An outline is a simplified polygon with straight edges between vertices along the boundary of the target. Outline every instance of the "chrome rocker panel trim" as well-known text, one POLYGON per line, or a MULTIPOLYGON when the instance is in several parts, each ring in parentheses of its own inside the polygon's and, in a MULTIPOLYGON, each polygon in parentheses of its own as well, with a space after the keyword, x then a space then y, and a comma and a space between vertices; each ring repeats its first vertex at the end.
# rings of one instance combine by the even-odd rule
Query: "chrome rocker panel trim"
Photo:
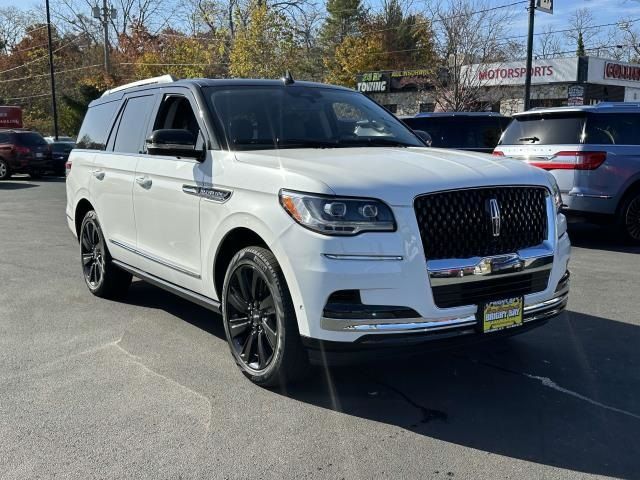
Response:
MULTIPOLYGON (((321 322, 322 327, 327 330, 336 331, 371 333, 415 333, 457 329, 466 327, 474 327, 478 323, 475 314, 463 317, 455 317, 436 320, 423 318, 415 319, 405 319, 395 323, 391 323, 387 320, 354 320, 334 319, 322 317, 321 322)), ((568 286, 563 292, 557 292, 558 295, 546 301, 523 307, 523 324, 534 321, 551 318, 559 314, 565 309, 568 299, 568 286)), ((468 333, 476 331, 471 328, 468 333)))
POLYGON ((116 240, 110 239, 109 242, 114 245, 124 249, 130 252, 138 255, 144 258, 179 272, 194 278, 199 279, 201 278, 200 274, 178 265, 160 258, 152 254, 145 252, 125 243, 116 240))

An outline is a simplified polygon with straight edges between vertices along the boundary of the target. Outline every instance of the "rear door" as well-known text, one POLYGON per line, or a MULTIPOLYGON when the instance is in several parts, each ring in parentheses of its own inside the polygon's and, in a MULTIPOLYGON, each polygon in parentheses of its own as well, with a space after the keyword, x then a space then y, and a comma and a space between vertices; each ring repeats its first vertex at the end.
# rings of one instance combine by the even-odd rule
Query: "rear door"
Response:
MULTIPOLYGON (((196 185, 203 181, 202 163, 195 159, 171 156, 143 154, 139 158, 136 169, 133 199, 136 224, 138 249, 143 257, 144 271, 199 293, 202 293, 200 233, 200 197, 191 193, 196 185)), ((188 89, 164 90, 155 115, 147 130, 147 134, 159 129, 185 129, 190 131, 199 139, 198 148, 203 147, 204 129, 200 122, 199 108, 188 89)))
POLYGON ((154 95, 146 94, 126 98, 117 118, 105 152, 96 154, 92 172, 91 193, 101 226, 113 257, 124 262, 135 266, 139 260, 134 252, 136 248, 136 229, 133 204, 133 188, 136 165, 143 145, 144 132, 153 107, 154 95))

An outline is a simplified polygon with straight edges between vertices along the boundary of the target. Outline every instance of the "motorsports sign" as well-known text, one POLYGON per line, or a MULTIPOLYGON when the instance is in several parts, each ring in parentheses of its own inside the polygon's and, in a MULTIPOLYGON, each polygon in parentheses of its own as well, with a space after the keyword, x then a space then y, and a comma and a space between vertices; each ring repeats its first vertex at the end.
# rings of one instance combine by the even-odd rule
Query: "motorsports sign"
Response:
MULTIPOLYGON (((525 60, 516 62, 510 62, 486 64, 476 64, 462 67, 460 72, 461 82, 468 85, 479 86, 525 85, 526 67, 525 60)), ((539 84, 569 82, 577 82, 578 74, 578 57, 574 58, 535 60, 531 66, 532 84, 539 84)))

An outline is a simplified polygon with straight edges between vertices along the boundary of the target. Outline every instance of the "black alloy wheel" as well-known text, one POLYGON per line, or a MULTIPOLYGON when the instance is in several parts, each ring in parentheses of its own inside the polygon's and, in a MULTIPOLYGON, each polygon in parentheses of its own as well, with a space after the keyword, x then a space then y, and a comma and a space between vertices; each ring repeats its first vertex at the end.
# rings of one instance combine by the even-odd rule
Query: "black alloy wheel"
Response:
POLYGON ((85 215, 80 229, 79 238, 82 270, 84 279, 91 293, 99 297, 115 299, 126 295, 132 280, 132 275, 121 269, 113 263, 107 247, 103 233, 95 211, 91 210, 85 215))
POLYGON ((640 192, 628 200, 623 211, 624 213, 624 228, 629 239, 635 242, 640 242, 640 192))
POLYGON ((221 303, 225 332, 232 355, 244 375, 257 385, 271 387, 293 382, 304 377, 308 370, 308 355, 301 342, 296 315, 285 278, 281 268, 272 252, 262 247, 248 247, 241 250, 232 258, 227 270, 222 291, 221 303))
POLYGON ((81 250, 82 265, 85 281, 90 290, 94 291, 100 288, 104 280, 105 268, 105 253, 104 242, 98 225, 95 218, 88 218, 84 223, 82 227, 80 242, 81 250))
POLYGON ((278 345, 278 324, 273 296, 267 283, 263 273, 252 265, 241 265, 234 271, 229 284, 227 299, 227 306, 229 330, 233 346, 238 357, 248 368, 257 372, 264 371, 272 360, 278 345))

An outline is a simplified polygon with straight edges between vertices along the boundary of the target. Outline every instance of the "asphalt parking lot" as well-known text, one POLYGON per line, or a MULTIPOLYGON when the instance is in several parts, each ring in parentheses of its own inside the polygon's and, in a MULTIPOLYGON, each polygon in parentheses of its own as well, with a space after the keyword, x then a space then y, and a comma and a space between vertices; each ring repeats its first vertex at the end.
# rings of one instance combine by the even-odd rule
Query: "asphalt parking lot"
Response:
POLYGON ((406 478, 520 479, 525 478, 640 478, 640 249, 619 245, 606 228, 573 227, 572 291, 568 312, 540 329, 500 342, 469 349, 426 355, 408 360, 317 370, 308 382, 279 392, 256 388, 240 375, 230 356, 218 316, 147 284, 135 282, 125 303, 116 303, 91 297, 81 277, 77 245, 66 225, 64 179, 33 182, 26 177, 0 183, 0 479, 48 478, 316 478, 339 479, 406 478))

